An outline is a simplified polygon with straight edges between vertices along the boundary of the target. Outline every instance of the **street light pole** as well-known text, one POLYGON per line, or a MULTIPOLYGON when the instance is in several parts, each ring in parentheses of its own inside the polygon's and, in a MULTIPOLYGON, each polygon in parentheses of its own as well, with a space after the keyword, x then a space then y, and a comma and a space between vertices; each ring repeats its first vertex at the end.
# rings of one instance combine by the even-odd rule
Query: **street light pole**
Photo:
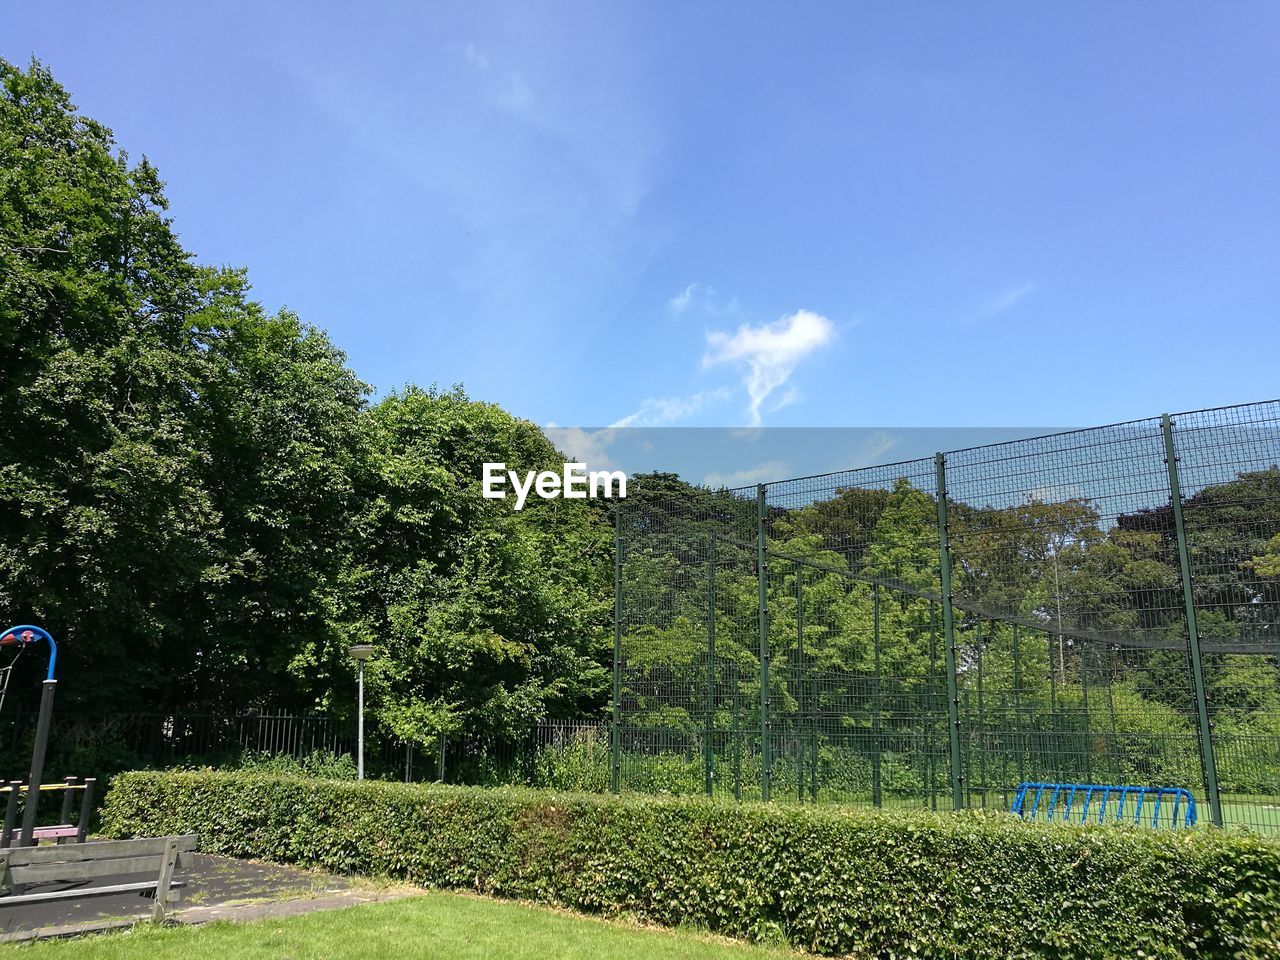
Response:
POLYGON ((374 647, 368 644, 352 645, 347 652, 358 664, 358 731, 357 754, 357 780, 364 780, 364 663, 373 655, 374 647))

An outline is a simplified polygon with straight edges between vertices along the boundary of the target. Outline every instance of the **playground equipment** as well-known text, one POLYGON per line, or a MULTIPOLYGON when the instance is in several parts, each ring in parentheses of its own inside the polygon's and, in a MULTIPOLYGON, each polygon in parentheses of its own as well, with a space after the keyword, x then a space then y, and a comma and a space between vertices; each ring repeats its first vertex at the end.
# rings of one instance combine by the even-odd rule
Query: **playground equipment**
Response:
MULTIPOLYGON (((41 793, 52 792, 62 792, 63 799, 59 821, 56 825, 36 827, 33 833, 33 840, 37 843, 43 840, 53 840, 59 843, 69 842, 84 843, 92 816, 96 787, 96 778, 87 778, 82 781, 75 777, 67 777, 63 784, 41 784, 38 789, 41 793), (81 793, 78 818, 72 823, 71 817, 76 791, 81 793)), ((15 780, 0 788, 0 794, 7 794, 3 827, 0 831, 0 849, 11 847, 19 806, 19 798, 27 793, 28 787, 21 781, 15 780)))
POLYGON ((1136 825, 1149 825, 1153 828, 1168 827, 1173 829, 1194 827, 1197 820, 1195 800, 1188 790, 1182 788, 1062 783, 1026 782, 1019 784, 1011 812, 1027 820, 1036 820, 1085 823, 1089 822, 1092 807, 1095 822, 1103 823, 1109 818, 1114 822, 1131 822, 1136 825), (1027 807, 1027 794, 1032 794, 1031 806, 1027 807), (1125 806, 1131 797, 1133 802, 1128 811, 1125 806), (1077 807, 1077 796, 1083 801, 1077 807), (1172 801, 1171 809, 1165 801, 1172 801))
MULTIPOLYGON (((10 649, 15 652, 5 667, 0 670, 0 706, 2 706, 14 665, 19 657, 32 645, 42 641, 48 643, 49 655, 46 676, 43 684, 30 772, 27 784, 40 785, 43 774, 53 705, 57 682, 56 677, 57 645, 51 634, 36 625, 19 625, 0 632, 0 650, 10 649)), ((26 797, 18 846, 29 846, 37 842, 35 819, 42 786, 35 789, 25 788, 26 797)), ((14 802, 15 788, 10 784, 11 806, 14 802)), ((53 785, 54 789, 65 788, 65 785, 53 785)), ((11 833, 12 823, 6 834, 11 833)))

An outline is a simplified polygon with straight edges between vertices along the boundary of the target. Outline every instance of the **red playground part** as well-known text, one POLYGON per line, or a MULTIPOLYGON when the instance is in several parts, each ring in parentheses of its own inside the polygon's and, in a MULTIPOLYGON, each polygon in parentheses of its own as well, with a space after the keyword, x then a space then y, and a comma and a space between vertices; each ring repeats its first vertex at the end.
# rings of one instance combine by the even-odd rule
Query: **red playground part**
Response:
POLYGON ((79 833, 79 827, 68 825, 59 825, 35 829, 32 835, 35 840, 66 838, 69 837, 76 837, 79 833))

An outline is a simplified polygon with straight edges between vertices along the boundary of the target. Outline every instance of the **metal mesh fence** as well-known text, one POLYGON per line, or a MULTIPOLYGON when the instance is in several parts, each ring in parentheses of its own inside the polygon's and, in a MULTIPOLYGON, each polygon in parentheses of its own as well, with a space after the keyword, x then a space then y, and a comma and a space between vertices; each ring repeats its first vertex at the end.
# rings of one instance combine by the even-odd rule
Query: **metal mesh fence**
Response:
POLYGON ((619 510, 617 700, 612 722, 615 789, 723 794, 745 799, 1010 809, 1020 782, 1070 783, 1104 788, 1086 815, 1105 820, 1129 815, 1108 787, 1177 787, 1194 795, 1198 820, 1280 833, 1280 403, 1273 402, 1157 418, 939 454, 936 458, 722 491, 680 487, 619 510))

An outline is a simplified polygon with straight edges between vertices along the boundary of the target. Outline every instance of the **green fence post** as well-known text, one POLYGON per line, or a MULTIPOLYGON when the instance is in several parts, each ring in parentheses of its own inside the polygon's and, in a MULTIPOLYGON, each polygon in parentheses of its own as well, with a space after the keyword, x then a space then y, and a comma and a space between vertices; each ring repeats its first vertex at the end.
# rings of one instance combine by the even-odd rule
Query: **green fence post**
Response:
POLYGON ((941 451, 935 455, 940 559, 941 590, 948 703, 952 799, 953 809, 960 810, 963 806, 963 787, 964 775, 961 763, 957 654, 952 601, 952 574, 949 544, 945 458, 941 451))
POLYGON ((1172 420, 1167 413, 1161 416, 1170 491, 1170 501, 1175 524, 1191 666, 1201 745, 1201 757, 1205 788, 1213 823, 1219 827, 1223 826, 1223 816, 1218 782, 1212 730, 1207 707, 1206 689, 1192 586, 1187 539, 1185 529, 1172 420))
POLYGON ((739 672, 738 663, 736 659, 730 661, 731 693, 731 705, 733 736, 733 746, 732 751, 733 759, 734 793, 735 801, 741 802, 742 796, 742 736, 743 736, 739 689, 739 672))
POLYGON ((612 793, 619 793, 621 784, 621 747, 620 724, 622 607, 621 591, 622 561, 621 545, 622 512, 620 504, 615 510, 614 619, 613 682, 611 713, 611 735, 610 739, 611 769, 610 785, 612 793))
POLYGON ((819 716, 821 701, 817 672, 811 668, 808 677, 809 692, 808 696, 809 708, 809 752, 810 774, 809 781, 811 802, 816 803, 818 798, 819 762, 818 734, 819 716))
POLYGON ((714 534, 709 534, 708 539, 708 598, 706 726, 704 743, 705 791, 709 797, 713 794, 713 778, 714 752, 712 740, 714 731, 715 709, 715 640, 716 618, 716 552, 714 534))
MULTIPOLYGON (((981 802, 984 809, 988 806, 988 779, 987 758, 988 748, 987 725, 985 709, 983 664, 984 658, 984 641, 979 623, 976 648, 977 658, 977 713, 976 724, 978 732, 978 788, 981 798, 981 802)), ((970 799, 972 803, 973 787, 970 782, 970 799)), ((970 761, 970 771, 973 765, 970 761)))
POLYGON ((770 738, 770 696, 769 673, 770 657, 768 631, 766 528, 766 484, 757 484, 757 543, 759 664, 760 682, 761 764, 761 800, 770 801, 772 766, 770 738))
POLYGON ((1110 737, 1104 739, 1110 779, 1111 784, 1120 782, 1120 773, 1117 754, 1118 753, 1119 735, 1113 688, 1115 675, 1114 656, 1114 648, 1111 644, 1106 647, 1107 659, 1105 670, 1107 699, 1110 727, 1110 737))
POLYGON ((1020 651, 1021 643, 1018 625, 1015 621, 1012 625, 1013 649, 1013 666, 1015 729, 1015 741, 1017 745, 1018 753, 1017 765, 1019 783, 1026 782, 1025 763, 1027 745, 1023 730, 1023 717, 1021 703, 1021 689, 1022 685, 1020 651))
POLYGON ((798 803, 804 801, 804 778, 803 733, 806 718, 805 689, 803 588, 803 568, 799 561, 794 563, 796 582, 796 670, 795 697, 797 705, 797 715, 792 730, 794 738, 794 753, 796 769, 798 803))
POLYGON ((872 795, 873 805, 877 807, 882 806, 882 753, 881 730, 881 668, 880 645, 880 585, 876 582, 873 586, 873 662, 874 672, 872 734, 872 795))
POLYGON ((1084 728, 1083 745, 1083 754, 1085 777, 1085 783, 1093 784, 1092 769, 1092 759, 1093 741, 1091 729, 1091 718, 1089 702, 1088 675, 1087 657, 1090 645, 1082 644, 1080 649, 1079 666, 1082 695, 1082 705, 1084 728))
POLYGON ((927 685, 927 700, 928 704, 926 734, 927 744, 929 808, 937 811, 937 763, 935 735, 938 710, 937 673, 937 621, 936 603, 930 599, 929 610, 929 655, 930 659, 929 678, 927 685))

